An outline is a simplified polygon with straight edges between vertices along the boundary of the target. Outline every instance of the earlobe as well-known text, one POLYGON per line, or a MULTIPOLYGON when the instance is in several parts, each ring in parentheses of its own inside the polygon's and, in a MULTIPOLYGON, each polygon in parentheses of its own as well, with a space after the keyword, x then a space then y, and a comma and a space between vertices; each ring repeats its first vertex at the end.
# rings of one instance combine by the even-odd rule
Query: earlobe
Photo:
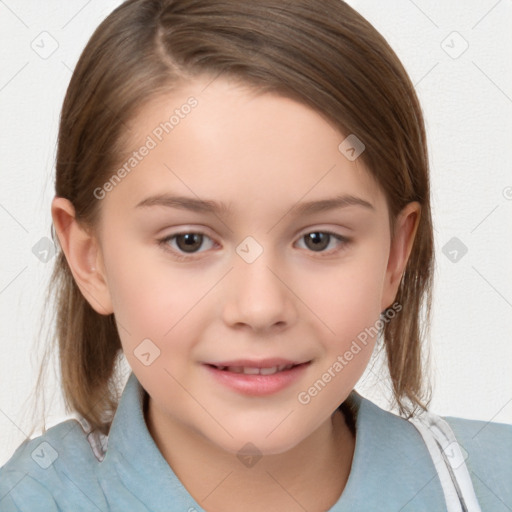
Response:
POLYGON ((107 315, 113 312, 111 298, 105 276, 100 246, 94 235, 90 233, 76 220, 74 207, 70 201, 61 197, 55 197, 52 202, 51 212, 53 221, 58 239, 74 278, 80 290, 93 309, 100 314, 107 315))
POLYGON ((395 300, 401 280, 411 253, 419 223, 421 212, 421 205, 417 202, 411 202, 405 206, 396 219, 394 237, 391 244, 390 251, 386 273, 383 294, 382 311, 391 306, 395 300))

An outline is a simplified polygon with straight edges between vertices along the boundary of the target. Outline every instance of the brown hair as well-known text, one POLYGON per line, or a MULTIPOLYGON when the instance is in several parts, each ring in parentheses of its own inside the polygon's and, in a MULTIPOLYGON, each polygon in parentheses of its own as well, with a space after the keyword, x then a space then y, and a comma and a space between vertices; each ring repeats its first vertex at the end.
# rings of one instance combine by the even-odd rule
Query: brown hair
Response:
MULTIPOLYGON (((395 300, 403 307, 395 319, 384 324, 383 338, 394 397, 401 413, 411 414, 418 407, 425 408, 427 394, 422 361, 422 340, 429 326, 432 289, 433 247, 428 161, 424 123, 421 108, 410 79, 395 53, 374 27, 348 5, 339 0, 128 0, 113 11, 97 28, 80 57, 67 90, 61 114, 56 165, 56 195, 72 201, 78 221, 93 229, 102 210, 92 191, 106 182, 120 161, 130 120, 156 95, 166 93, 197 76, 212 77, 225 76, 263 92, 275 92, 311 107, 346 135, 355 134, 367 147, 360 157, 385 194, 390 212, 390 224, 393 229, 395 217, 408 202, 417 201, 421 204, 421 215, 414 245, 395 300), (421 332, 421 312, 425 319, 421 332)), ((57 309, 56 334, 59 350, 61 381, 67 410, 79 413, 94 427, 107 434, 119 399, 119 389, 115 387, 117 362, 122 350, 113 315, 103 316, 95 312, 83 297, 72 276, 63 252, 59 249, 49 291, 55 295, 57 309)))

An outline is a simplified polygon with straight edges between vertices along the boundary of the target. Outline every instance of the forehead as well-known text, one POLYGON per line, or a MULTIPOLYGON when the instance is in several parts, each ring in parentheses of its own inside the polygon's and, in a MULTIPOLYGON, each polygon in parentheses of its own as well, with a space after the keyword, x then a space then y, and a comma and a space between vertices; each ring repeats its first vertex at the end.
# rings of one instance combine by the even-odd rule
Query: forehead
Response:
POLYGON ((171 191, 198 197, 211 197, 232 207, 257 208, 269 203, 280 205, 321 197, 345 194, 359 195, 378 203, 384 201, 380 189, 359 158, 351 162, 338 148, 346 137, 322 116, 310 108, 289 98, 269 93, 262 93, 221 78, 213 80, 197 80, 186 84, 170 93, 156 97, 141 108, 129 125, 127 152, 120 167, 131 159, 128 175, 111 196, 122 193, 130 204, 135 205, 145 195, 171 191))

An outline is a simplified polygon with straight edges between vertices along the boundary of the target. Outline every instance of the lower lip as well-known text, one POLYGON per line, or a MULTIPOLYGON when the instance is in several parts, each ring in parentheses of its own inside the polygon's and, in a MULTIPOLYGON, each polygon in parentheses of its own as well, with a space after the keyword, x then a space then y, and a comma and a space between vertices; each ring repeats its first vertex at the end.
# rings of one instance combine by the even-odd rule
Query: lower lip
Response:
POLYGON ((224 370, 220 370, 210 365, 204 365, 207 370, 221 383, 234 390, 245 395, 256 396, 262 396, 274 394, 284 389, 292 384, 302 376, 310 363, 308 362, 274 374, 268 375, 249 375, 241 373, 236 373, 224 370))

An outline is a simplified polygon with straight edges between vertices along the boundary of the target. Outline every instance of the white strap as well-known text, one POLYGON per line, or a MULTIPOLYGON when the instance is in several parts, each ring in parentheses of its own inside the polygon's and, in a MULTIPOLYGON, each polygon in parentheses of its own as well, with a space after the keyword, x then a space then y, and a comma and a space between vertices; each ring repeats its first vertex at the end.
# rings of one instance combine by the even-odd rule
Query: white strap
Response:
POLYGON ((448 512, 482 512, 480 508, 467 467, 465 463, 465 458, 452 430, 446 421, 438 416, 428 412, 422 412, 414 418, 409 420, 417 429, 423 437, 439 476, 444 494, 448 512))
POLYGON ((92 431, 91 427, 88 421, 82 416, 78 415, 77 419, 86 435, 87 440, 90 445, 94 455, 99 462, 102 462, 105 456, 108 444, 108 436, 103 434, 96 430, 92 431))

